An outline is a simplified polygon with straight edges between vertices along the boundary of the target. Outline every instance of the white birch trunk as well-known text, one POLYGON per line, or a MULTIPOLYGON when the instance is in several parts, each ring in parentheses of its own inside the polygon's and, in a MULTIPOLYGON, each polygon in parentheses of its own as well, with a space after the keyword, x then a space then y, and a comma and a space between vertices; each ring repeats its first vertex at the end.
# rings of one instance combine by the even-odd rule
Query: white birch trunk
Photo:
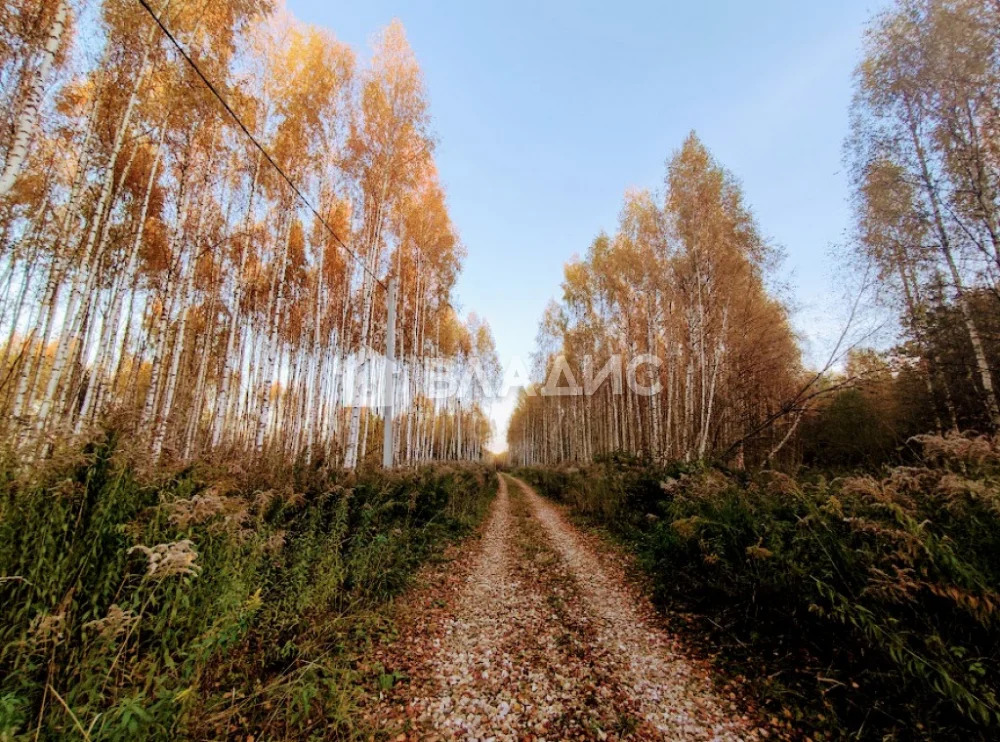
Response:
POLYGON ((62 41, 68 18, 69 8, 67 0, 59 0, 42 54, 42 60, 29 88, 24 105, 16 120, 13 141, 9 150, 0 179, 0 198, 8 193, 16 181, 27 155, 30 142, 35 133, 42 103, 44 88, 62 41))

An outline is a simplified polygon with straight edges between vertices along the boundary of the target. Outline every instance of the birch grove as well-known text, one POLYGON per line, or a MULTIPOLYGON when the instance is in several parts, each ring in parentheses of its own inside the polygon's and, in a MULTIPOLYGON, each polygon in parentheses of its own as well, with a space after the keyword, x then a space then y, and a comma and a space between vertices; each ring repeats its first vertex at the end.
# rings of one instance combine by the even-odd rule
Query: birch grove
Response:
POLYGON ((769 456, 796 421, 790 414, 762 434, 750 435, 762 420, 780 413, 801 379, 799 355, 784 306, 766 291, 766 272, 775 260, 774 250, 764 242, 732 176, 717 164, 693 133, 668 164, 665 196, 660 203, 647 191, 628 192, 616 234, 597 237, 585 256, 566 265, 562 301, 547 311, 539 337, 538 376, 547 383, 522 392, 507 432, 512 461, 527 465, 589 460, 617 452, 630 452, 658 459, 698 459, 731 451, 738 466, 748 457, 760 461, 769 456), (583 394, 562 394, 571 376, 583 394))
POLYGON ((838 378, 823 372, 803 375, 785 310, 765 289, 770 255, 733 181, 692 137, 669 163, 664 200, 642 193, 628 193, 617 234, 596 239, 585 257, 566 266, 563 301, 548 312, 540 336, 538 386, 522 394, 507 436, 515 462, 587 461, 612 452, 633 452, 661 459, 718 457, 738 466, 747 461, 770 463, 805 425, 810 437, 844 410, 819 403, 819 395, 854 385, 855 398, 893 400, 894 415, 880 414, 874 419, 896 446, 932 426, 940 433, 957 430, 996 431, 1000 420, 1000 3, 977 0, 898 0, 873 18, 866 31, 862 63, 857 66, 846 157, 852 179, 855 220, 850 258, 873 286, 874 302, 898 311, 898 342, 878 364, 858 362, 866 353, 842 353, 847 361, 838 378), (577 373, 588 360, 600 370, 611 357, 633 358, 638 354, 653 355, 662 363, 642 370, 659 389, 651 395, 638 394, 620 378, 603 379, 590 394, 571 396, 545 394, 562 362, 577 373))
POLYGON ((367 64, 325 30, 302 24, 264 0, 158 0, 149 5, 268 154, 260 152, 136 0, 36 3, 8 3, 0 42, 2 94, 8 118, 0 144, 0 323, 6 338, 0 351, 0 405, 5 439, 41 456, 57 441, 111 423, 147 442, 153 457, 187 460, 217 448, 295 455, 304 452, 355 467, 374 457, 381 441, 387 280, 394 276, 399 286, 396 337, 397 370, 390 392, 396 402, 397 464, 481 456, 491 429, 474 387, 451 399, 431 399, 423 390, 430 358, 456 363, 480 339, 492 353, 492 337, 477 318, 460 319, 451 300, 463 254, 434 165, 425 91, 418 65, 398 22, 383 31, 367 64))

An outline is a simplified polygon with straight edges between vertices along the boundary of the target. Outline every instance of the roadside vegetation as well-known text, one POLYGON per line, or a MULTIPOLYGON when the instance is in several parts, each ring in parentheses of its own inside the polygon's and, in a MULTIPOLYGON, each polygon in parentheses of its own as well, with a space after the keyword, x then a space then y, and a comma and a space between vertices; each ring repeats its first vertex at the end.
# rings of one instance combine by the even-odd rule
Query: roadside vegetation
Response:
POLYGON ((910 443, 920 451, 909 463, 841 476, 806 468, 794 476, 776 471, 745 472, 694 464, 657 465, 630 457, 610 457, 588 466, 522 469, 519 473, 543 493, 568 504, 588 522, 601 525, 632 549, 649 576, 657 601, 675 610, 693 611, 718 654, 716 662, 725 673, 745 673, 771 713, 818 737, 895 738, 988 738, 996 733, 1000 705, 1000 439, 953 434, 920 437, 910 443))
POLYGON ((219 457, 171 472, 143 470, 141 451, 131 450, 112 433, 83 448, 59 452, 43 466, 7 457, 0 474, 0 739, 116 739, 225 738, 350 738, 362 733, 351 710, 362 687, 380 683, 355 671, 355 661, 371 644, 392 634, 381 607, 407 585, 415 569, 480 520, 496 487, 496 477, 483 465, 437 465, 408 471, 343 473, 321 461, 219 457))

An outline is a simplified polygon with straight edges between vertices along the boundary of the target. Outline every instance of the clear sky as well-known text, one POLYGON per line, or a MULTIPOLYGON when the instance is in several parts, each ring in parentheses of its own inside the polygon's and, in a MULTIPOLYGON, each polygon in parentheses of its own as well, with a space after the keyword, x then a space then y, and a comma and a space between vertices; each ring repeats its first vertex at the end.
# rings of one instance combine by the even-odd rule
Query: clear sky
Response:
MULTIPOLYGON (((882 4, 876 0, 796 0, 649 2, 525 2, 521 1, 287 0, 288 7, 298 19, 324 26, 367 57, 372 36, 394 18, 401 19, 425 75, 437 145, 436 158, 452 216, 469 253, 458 285, 458 307, 485 316, 493 329, 502 364, 531 353, 541 312, 550 299, 559 297, 564 262, 585 250, 600 230, 614 231, 624 191, 629 187, 662 188, 666 160, 693 128, 721 163, 739 178, 764 234, 788 253, 780 275, 788 284, 808 360, 829 328, 830 296, 838 295, 829 246, 842 240, 850 224, 847 178, 842 162, 854 68, 859 58, 863 25, 882 4)), ((499 443, 504 439, 509 400, 493 407, 499 443)))

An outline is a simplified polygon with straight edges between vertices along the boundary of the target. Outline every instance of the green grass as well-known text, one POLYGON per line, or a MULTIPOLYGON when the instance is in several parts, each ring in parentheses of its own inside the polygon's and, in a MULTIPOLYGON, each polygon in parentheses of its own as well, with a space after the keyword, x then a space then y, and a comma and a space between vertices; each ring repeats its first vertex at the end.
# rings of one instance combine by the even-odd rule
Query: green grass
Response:
POLYGON ((350 738, 364 733, 353 711, 361 688, 374 679, 359 677, 355 668, 370 643, 392 635, 383 606, 404 588, 418 566, 480 521, 496 488, 495 476, 483 466, 437 466, 406 472, 345 474, 316 461, 243 463, 236 459, 205 462, 174 473, 141 473, 110 432, 105 438, 42 466, 22 465, 9 458, 0 467, 0 740, 77 738, 94 740, 243 737, 350 738))
POLYGON ((587 468, 531 469, 520 472, 543 493, 569 503, 588 521, 605 527, 633 549, 648 572, 657 598, 664 605, 701 614, 711 648, 723 651, 716 661, 731 673, 745 675, 770 712, 809 730, 814 737, 893 738, 997 738, 1000 716, 1000 447, 990 439, 923 438, 925 458, 915 466, 835 478, 807 470, 794 478, 777 472, 745 473, 698 465, 657 466, 621 457, 587 468))

